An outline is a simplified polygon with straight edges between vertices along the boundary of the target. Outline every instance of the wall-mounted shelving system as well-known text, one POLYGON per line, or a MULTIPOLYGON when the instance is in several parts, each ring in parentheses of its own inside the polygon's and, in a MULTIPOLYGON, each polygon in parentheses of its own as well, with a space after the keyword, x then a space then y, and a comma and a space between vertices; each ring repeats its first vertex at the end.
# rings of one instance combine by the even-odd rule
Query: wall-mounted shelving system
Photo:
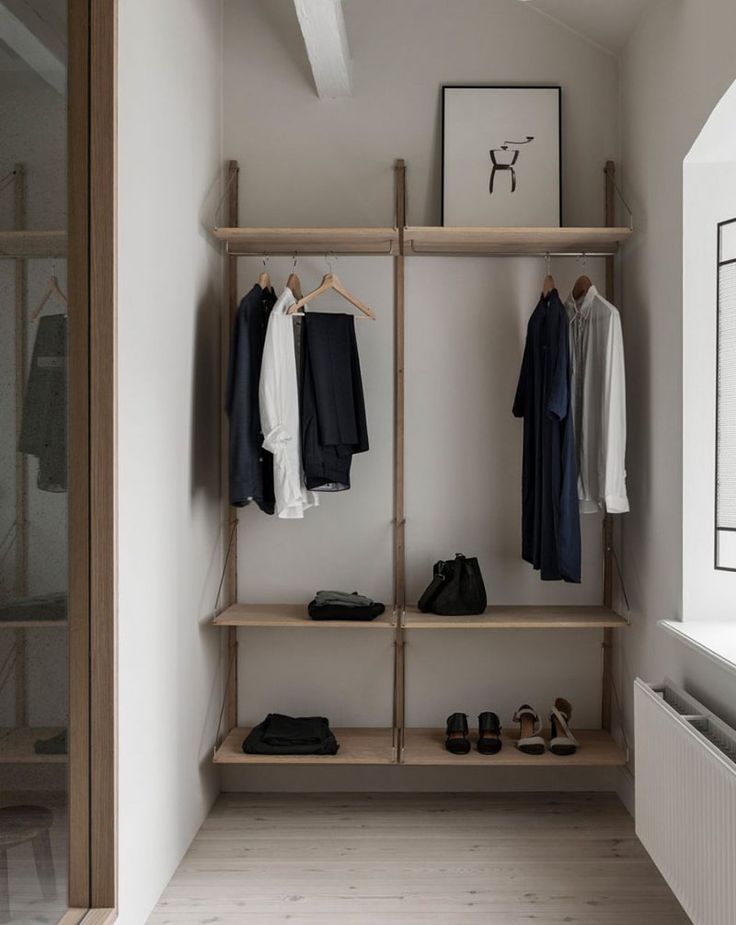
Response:
MULTIPOLYGON (((12 260, 14 265, 14 325, 15 403, 16 447, 21 425, 28 368, 28 300, 27 261, 34 259, 64 259, 68 253, 67 234, 65 230, 31 230, 26 228, 27 179, 25 165, 15 164, 12 175, 14 229, 0 231, 0 259, 12 260)), ((20 619, 16 620, 0 620, 0 631, 14 631, 15 727, 0 730, 0 764, 61 763, 67 760, 66 755, 48 755, 35 753, 35 741, 56 735, 61 729, 31 728, 28 722, 27 630, 68 627, 67 620, 20 619)), ((27 457, 16 450, 14 474, 15 506, 15 571, 14 592, 19 599, 27 595, 29 538, 28 521, 29 491, 27 457)))
MULTIPOLYGON (((226 604, 212 622, 228 630, 228 673, 224 712, 227 731, 214 750, 214 763, 244 766, 268 764, 295 765, 378 765, 399 764, 421 766, 613 767, 626 764, 627 754, 612 737, 612 632, 629 624, 613 608, 612 516, 604 517, 603 602, 598 606, 493 605, 479 616, 445 617, 421 613, 405 600, 404 413, 405 302, 404 273, 406 256, 581 256, 606 258, 607 296, 613 300, 614 258, 633 232, 631 227, 614 227, 615 205, 614 164, 608 161, 605 168, 606 227, 581 228, 475 228, 406 226, 405 162, 395 162, 396 199, 395 228, 246 228, 238 226, 238 163, 228 163, 229 227, 214 229, 214 236, 224 244, 229 264, 229 309, 223 316, 224 367, 229 353, 229 338, 238 301, 236 259, 241 256, 363 255, 390 256, 394 261, 394 577, 393 611, 377 621, 365 623, 311 621, 305 605, 237 603, 237 512, 224 501, 227 557, 225 582, 226 604), (404 728, 405 660, 405 634, 420 631, 582 630, 602 631, 603 668, 601 729, 576 731, 582 747, 573 756, 530 756, 519 752, 508 738, 500 754, 490 757, 473 752, 463 757, 450 754, 444 749, 444 729, 404 728), (342 632, 389 631, 394 635, 394 725, 383 729, 358 728, 334 729, 341 748, 336 756, 257 756, 243 754, 242 743, 249 730, 237 725, 237 662, 238 632, 257 627, 318 632, 335 628, 342 632)), ((227 485, 227 427, 225 422, 223 445, 223 485, 227 485)))

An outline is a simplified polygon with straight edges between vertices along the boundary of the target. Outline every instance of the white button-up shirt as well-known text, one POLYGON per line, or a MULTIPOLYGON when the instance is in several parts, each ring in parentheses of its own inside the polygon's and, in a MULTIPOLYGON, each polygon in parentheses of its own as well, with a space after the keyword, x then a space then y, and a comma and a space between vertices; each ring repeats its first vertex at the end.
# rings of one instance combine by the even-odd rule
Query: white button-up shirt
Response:
POLYGON ((276 512, 279 518, 290 519, 303 518, 305 509, 319 504, 317 496, 305 488, 301 459, 301 443, 299 401, 293 323, 293 319, 285 313, 296 301, 288 286, 276 302, 269 317, 265 340, 259 387, 260 418, 264 437, 263 447, 274 455, 274 488, 276 512))
POLYGON ((565 303, 570 323, 571 398, 578 468, 578 493, 581 513, 599 512, 620 513, 629 511, 626 483, 625 457, 626 441, 626 410, 623 336, 619 312, 592 287, 578 302, 571 295, 565 303))

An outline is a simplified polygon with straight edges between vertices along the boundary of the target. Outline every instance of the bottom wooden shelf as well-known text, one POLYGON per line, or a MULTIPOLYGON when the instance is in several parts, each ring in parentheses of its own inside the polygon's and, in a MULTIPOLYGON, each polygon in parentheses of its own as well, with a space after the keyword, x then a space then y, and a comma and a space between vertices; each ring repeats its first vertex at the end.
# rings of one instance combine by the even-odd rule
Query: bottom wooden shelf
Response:
POLYGON ((338 753, 334 756, 316 755, 303 756, 295 755, 249 755, 242 752, 242 744, 250 729, 249 727, 234 727, 214 754, 214 763, 221 764, 254 765, 259 764, 298 765, 369 765, 392 764, 395 760, 392 728, 335 728, 333 731, 340 746, 338 753))
POLYGON ((65 763, 69 760, 67 754, 36 754, 34 747, 36 741, 50 738, 63 730, 59 728, 40 728, 21 727, 17 728, 0 728, 0 764, 40 764, 65 763))
POLYGON ((474 747, 478 736, 471 733, 472 751, 466 755, 454 755, 445 749, 445 729, 405 729, 403 764, 418 766, 435 766, 439 765, 495 767, 501 766, 540 767, 561 767, 565 766, 592 767, 620 766, 626 764, 626 754, 616 743, 610 734, 602 730, 574 730, 581 746, 573 756, 558 756, 548 751, 540 755, 527 755, 517 750, 512 736, 503 736, 503 747, 497 755, 489 756, 483 755, 474 747))
MULTIPOLYGON (((403 765, 418 766, 548 767, 611 767, 625 765, 627 757, 608 732, 600 730, 574 731, 581 744, 576 754, 569 756, 557 756, 548 751, 538 756, 525 755, 515 747, 513 737, 504 736, 504 744, 501 752, 493 756, 482 755, 474 747, 467 756, 455 756, 444 749, 445 733, 443 729, 410 729, 406 729, 403 765)), ((334 732, 341 748, 336 756, 286 756, 246 755, 242 750, 242 744, 249 731, 248 727, 233 728, 216 751, 214 758, 215 764, 255 765, 259 764, 300 765, 383 765, 396 763, 391 729, 361 728, 336 728, 334 732)))

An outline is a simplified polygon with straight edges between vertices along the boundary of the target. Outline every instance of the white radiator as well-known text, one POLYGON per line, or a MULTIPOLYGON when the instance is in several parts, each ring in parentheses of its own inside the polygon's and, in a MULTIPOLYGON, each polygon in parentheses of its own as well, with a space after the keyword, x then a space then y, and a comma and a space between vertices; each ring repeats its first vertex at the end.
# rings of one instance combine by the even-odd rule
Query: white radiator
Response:
POLYGON ((635 683, 636 805, 636 833, 692 921, 696 925, 736 925, 736 733, 688 694, 669 682, 653 687, 637 679, 635 683))

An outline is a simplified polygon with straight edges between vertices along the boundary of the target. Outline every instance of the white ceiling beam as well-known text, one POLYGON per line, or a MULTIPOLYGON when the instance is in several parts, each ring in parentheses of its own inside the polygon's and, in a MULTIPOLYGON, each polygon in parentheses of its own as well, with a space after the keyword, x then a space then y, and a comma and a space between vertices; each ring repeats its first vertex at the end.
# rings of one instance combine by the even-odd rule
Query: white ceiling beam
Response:
POLYGON ((9 4, 0 1, 0 41, 4 42, 10 49, 62 96, 66 94, 67 82, 66 65, 57 50, 52 50, 21 18, 9 9, 9 4))
POLYGON ((323 99, 337 99, 351 96, 351 71, 349 50, 341 0, 294 0, 295 7, 305 44, 318 96, 323 99))

